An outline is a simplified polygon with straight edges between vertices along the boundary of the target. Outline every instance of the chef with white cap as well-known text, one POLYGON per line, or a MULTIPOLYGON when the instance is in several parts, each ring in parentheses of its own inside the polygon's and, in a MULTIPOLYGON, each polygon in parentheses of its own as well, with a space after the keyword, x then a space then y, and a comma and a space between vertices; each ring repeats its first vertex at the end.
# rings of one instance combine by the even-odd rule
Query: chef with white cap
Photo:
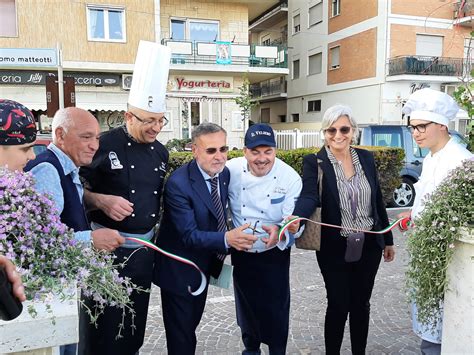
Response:
MULTIPOLYGON (((411 216, 413 220, 422 213, 427 194, 431 194, 447 176, 449 172, 460 165, 464 160, 472 158, 473 154, 450 137, 448 130, 449 121, 454 120, 460 108, 452 97, 444 93, 429 88, 425 88, 415 92, 410 96, 402 111, 411 118, 409 127, 417 144, 422 148, 428 148, 430 152, 424 159, 422 172, 419 181, 414 185, 416 194, 412 210, 399 215, 405 217, 411 216)), ((431 331, 431 326, 419 323, 417 317, 417 308, 413 303, 412 312, 413 328, 415 333, 422 338, 421 349, 422 354, 441 354, 442 309, 434 332, 431 331)))
MULTIPOLYGON (((157 135, 168 122, 164 114, 166 110, 166 90, 170 59, 170 50, 165 46, 152 42, 140 41, 136 59, 124 126, 116 128, 102 135, 100 139, 100 147, 95 156, 91 165, 82 169, 80 175, 85 181, 87 202, 91 207, 90 218, 93 229, 106 227, 116 229, 125 237, 135 237, 150 240, 154 237, 155 227, 159 220, 161 194, 168 164, 169 154, 165 147, 157 140, 157 135)), ((123 337, 116 339, 122 318, 122 309, 109 307, 97 322, 99 327, 90 326, 85 349, 80 346, 80 353, 126 355, 131 355, 138 352, 143 343, 149 303, 149 292, 133 292, 131 296, 135 313, 134 322, 128 314, 122 333, 123 337)), ((127 262, 121 273, 121 277, 129 277, 133 283, 145 289, 150 289, 153 269, 154 251, 128 241, 116 250, 117 262, 127 262)))

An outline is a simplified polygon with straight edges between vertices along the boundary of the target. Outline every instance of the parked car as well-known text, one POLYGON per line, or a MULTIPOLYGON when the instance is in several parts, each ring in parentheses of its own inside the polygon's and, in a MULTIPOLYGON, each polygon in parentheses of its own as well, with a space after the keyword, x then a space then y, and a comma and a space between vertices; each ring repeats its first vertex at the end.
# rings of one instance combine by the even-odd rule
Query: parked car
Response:
MULTIPOLYGON (((405 207, 410 206, 414 203, 415 194, 414 185, 418 180, 421 174, 423 159, 430 151, 426 148, 420 148, 416 143, 407 126, 389 125, 373 125, 361 128, 360 141, 360 145, 369 146, 375 146, 396 147, 404 149, 405 155, 404 166, 400 172, 402 182, 400 186, 394 190, 392 200, 390 204, 395 207, 405 207)), ((453 137, 462 145, 467 146, 467 142, 462 135, 455 131, 450 130, 449 133, 453 137)))
POLYGON ((38 134, 37 137, 35 144, 33 148, 36 155, 46 150, 48 145, 52 142, 52 136, 47 134, 38 134))

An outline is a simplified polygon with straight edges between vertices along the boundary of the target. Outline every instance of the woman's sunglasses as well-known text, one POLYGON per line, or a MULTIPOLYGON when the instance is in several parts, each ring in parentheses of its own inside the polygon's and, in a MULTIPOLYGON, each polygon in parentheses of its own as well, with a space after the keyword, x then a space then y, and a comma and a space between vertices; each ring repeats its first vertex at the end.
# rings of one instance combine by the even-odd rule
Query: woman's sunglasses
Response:
MULTIPOLYGON (((344 135, 346 135, 350 133, 352 127, 348 126, 343 126, 339 128, 339 132, 344 135)), ((331 136, 335 136, 338 130, 338 129, 334 127, 330 127, 326 129, 325 128, 325 133, 327 133, 331 136)))

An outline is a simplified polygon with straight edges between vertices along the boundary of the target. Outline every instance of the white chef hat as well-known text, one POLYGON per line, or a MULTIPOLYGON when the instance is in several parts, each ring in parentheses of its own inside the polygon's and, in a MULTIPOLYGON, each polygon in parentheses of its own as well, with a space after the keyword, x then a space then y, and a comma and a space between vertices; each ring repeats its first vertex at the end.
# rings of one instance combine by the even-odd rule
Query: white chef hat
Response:
POLYGON ((448 126, 450 120, 454 119, 459 109, 458 105, 452 97, 445 93, 428 88, 423 88, 412 93, 404 106, 402 112, 410 117, 411 120, 417 119, 429 121, 448 126))
POLYGON ((169 48, 158 43, 145 41, 140 41, 135 62, 131 88, 129 94, 128 103, 135 107, 149 112, 158 113, 162 113, 166 112, 166 92, 170 62, 171 52, 169 48))

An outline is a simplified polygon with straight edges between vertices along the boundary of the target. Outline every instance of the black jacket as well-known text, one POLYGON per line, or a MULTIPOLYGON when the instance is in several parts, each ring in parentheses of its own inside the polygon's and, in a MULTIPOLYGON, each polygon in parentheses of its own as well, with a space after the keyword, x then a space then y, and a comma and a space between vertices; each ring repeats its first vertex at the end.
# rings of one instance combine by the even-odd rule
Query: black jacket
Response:
MULTIPOLYGON (((327 155, 326 149, 322 148, 318 153, 305 156, 303 160, 303 188, 294 210, 294 215, 308 218, 318 205, 321 207, 321 220, 326 223, 338 225, 341 225, 341 214, 339 206, 339 194, 335 172, 333 167, 327 155), (318 176, 318 159, 322 160, 319 166, 323 171, 321 202, 319 201, 317 177, 318 176)), ((371 196, 372 216, 374 220, 374 225, 373 230, 380 230, 388 226, 389 223, 380 187, 374 159, 371 152, 361 149, 355 148, 363 170, 371 187, 371 196)), ((327 256, 343 256, 346 248, 345 238, 341 237, 339 229, 332 228, 323 226, 321 233, 321 253, 327 254, 327 256)), ((366 239, 367 243, 371 243, 375 240, 377 245, 382 249, 387 245, 393 245, 393 237, 391 231, 382 235, 367 234, 366 239)))

